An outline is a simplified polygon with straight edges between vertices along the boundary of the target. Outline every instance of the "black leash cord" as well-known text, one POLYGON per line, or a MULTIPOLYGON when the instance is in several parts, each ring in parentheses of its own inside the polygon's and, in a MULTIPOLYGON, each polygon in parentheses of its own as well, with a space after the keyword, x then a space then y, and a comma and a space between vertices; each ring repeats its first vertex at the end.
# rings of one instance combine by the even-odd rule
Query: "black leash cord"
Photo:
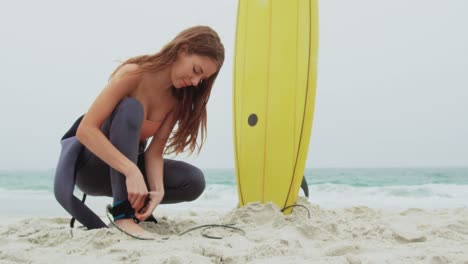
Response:
POLYGON ((285 212, 283 211, 289 208, 296 207, 301 207, 305 208, 308 214, 308 218, 310 219, 311 217, 309 209, 305 206, 300 204, 293 204, 295 205, 288 206, 282 209, 281 208, 281 212, 285 212))
POLYGON ((202 236, 212 239, 222 239, 223 237, 212 236, 208 235, 207 235, 203 232, 208 229, 220 227, 221 228, 231 229, 236 231, 242 235, 245 236, 245 231, 242 230, 242 229, 232 226, 235 224, 220 225, 222 224, 210 224, 208 225, 204 225, 195 227, 187 230, 179 234, 179 236, 181 236, 192 231, 202 228, 204 228, 202 231, 202 236))
MULTIPOLYGON (((219 237, 207 235, 203 233, 205 230, 218 227, 230 229, 234 230, 238 232, 242 235, 245 235, 245 231, 239 228, 231 226, 234 224, 223 225, 215 224, 211 224, 209 225, 204 225, 195 227, 187 230, 179 234, 179 236, 181 236, 185 234, 198 229, 203 228, 202 232, 202 236, 212 239, 221 239, 224 237, 219 237)), ((111 205, 107 205, 106 208, 106 214, 108 219, 111 223, 114 226, 120 231, 129 236, 136 239, 143 240, 157 240, 154 238, 145 238, 136 236, 125 231, 116 225, 112 218, 110 214, 111 205)), ((168 237, 164 238, 161 239, 163 240, 167 240, 170 238, 168 237)))
MULTIPOLYGON (((201 236, 211 239, 222 239, 223 237, 214 236, 208 235, 205 232, 206 230, 214 228, 221 228, 230 229, 235 231, 244 236, 246 235, 245 231, 239 228, 233 226, 234 224, 210 224, 206 225, 203 225, 191 228, 177 235, 181 236, 198 229, 205 228, 201 232, 201 236)), ((129 233, 122 229, 117 225, 115 223, 111 216, 110 211, 112 207, 111 205, 106 205, 106 215, 111 224, 123 233, 133 238, 140 240, 158 240, 154 238, 149 238, 139 237, 135 235, 129 233)), ((303 207, 307 211, 309 220, 311 218, 309 209, 305 205, 296 204, 294 205, 288 206, 280 210, 283 212, 287 209, 294 207, 303 207)), ((169 236, 161 239, 162 240, 169 240, 169 236)), ((71 236, 73 236, 72 229, 71 230, 71 236)))

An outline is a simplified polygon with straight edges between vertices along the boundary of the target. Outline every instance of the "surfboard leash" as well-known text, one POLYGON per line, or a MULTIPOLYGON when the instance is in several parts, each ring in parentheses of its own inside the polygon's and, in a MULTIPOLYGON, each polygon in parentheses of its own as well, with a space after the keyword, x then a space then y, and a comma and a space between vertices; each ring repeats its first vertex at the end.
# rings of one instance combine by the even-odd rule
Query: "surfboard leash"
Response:
MULTIPOLYGON (((214 228, 222 228, 234 230, 244 236, 246 235, 245 231, 239 228, 232 226, 235 224, 210 224, 206 225, 203 225, 194 227, 187 230, 177 235, 181 236, 198 229, 202 228, 204 229, 200 232, 202 236, 210 239, 223 239, 223 237, 208 235, 205 232, 206 230, 214 228)), ((115 223, 111 216, 110 209, 112 206, 107 204, 106 209, 106 215, 111 224, 123 233, 133 238, 140 240, 159 240, 155 238, 150 238, 140 237, 129 233, 124 230, 117 225, 115 223)), ((170 239, 168 238, 170 237, 165 237, 160 239, 162 241, 170 239)))
POLYGON ((294 207, 301 207, 305 209, 306 210, 308 214, 308 217, 310 220, 311 216, 310 211, 306 206, 299 204, 295 204, 293 205, 292 205, 285 207, 282 209, 281 208, 281 212, 283 212, 287 209, 294 207))
MULTIPOLYGON (((239 228, 233 226, 236 224, 208 224, 206 225, 196 226, 178 234, 178 236, 182 236, 190 232, 203 228, 201 232, 201 236, 211 239, 223 239, 223 237, 218 236, 206 235, 206 230, 214 228, 221 228, 230 229, 235 231, 244 236, 246 235, 246 232, 239 228)), ((111 224, 115 227, 121 232, 133 238, 140 240, 152 240, 154 241, 159 239, 154 238, 150 238, 140 237, 129 233, 124 230, 117 225, 115 223, 111 216, 110 209, 112 205, 106 205, 106 215, 111 224)), ((281 212, 284 212, 284 210, 294 207, 302 207, 307 211, 309 220, 311 218, 310 214, 310 210, 305 206, 300 204, 294 204, 296 205, 291 205, 281 209, 281 212)), ((159 240, 164 241, 169 239, 169 237, 164 237, 159 240)), ((70 231, 72 238, 73 236, 73 227, 70 231)))

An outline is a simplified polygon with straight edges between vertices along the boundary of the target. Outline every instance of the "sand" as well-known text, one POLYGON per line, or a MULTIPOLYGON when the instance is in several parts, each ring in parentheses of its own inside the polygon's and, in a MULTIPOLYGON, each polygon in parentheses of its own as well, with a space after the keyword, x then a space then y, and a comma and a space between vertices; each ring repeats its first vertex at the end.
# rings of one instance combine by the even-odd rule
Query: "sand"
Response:
POLYGON ((160 223, 143 223, 144 228, 153 234, 157 239, 153 241, 142 241, 129 237, 114 228, 109 228, 89 231, 76 227, 72 231, 68 226, 69 218, 28 218, 16 219, 5 217, 0 222, 0 263, 163 263, 168 264, 191 263, 346 263, 354 264, 363 263, 468 263, 468 208, 428 210, 414 208, 403 211, 383 211, 360 206, 336 210, 325 209, 310 203, 303 197, 297 202, 307 207, 311 216, 310 220, 305 209, 297 207, 291 215, 284 216, 276 205, 255 203, 226 212, 207 211, 199 212, 194 210, 186 211, 157 210, 156 217, 160 223), (233 230, 221 229, 210 229, 203 232, 208 235, 224 237, 222 239, 210 239, 202 236, 201 228, 181 236, 177 235, 193 227, 207 224, 231 224, 245 231, 245 236, 233 230))

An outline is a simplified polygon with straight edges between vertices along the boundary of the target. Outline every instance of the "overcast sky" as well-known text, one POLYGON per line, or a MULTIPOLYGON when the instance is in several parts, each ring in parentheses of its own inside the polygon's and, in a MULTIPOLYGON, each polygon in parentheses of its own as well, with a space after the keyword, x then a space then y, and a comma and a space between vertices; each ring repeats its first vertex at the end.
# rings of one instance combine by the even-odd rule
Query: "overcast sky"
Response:
MULTIPOLYGON (((320 37, 317 100, 307 167, 452 166, 468 166, 468 15, 468 0, 395 0, 391 1, 369 0, 327 0, 319 2, 320 37)), ((109 75, 121 60, 138 55, 156 52, 180 31, 188 27, 200 24, 209 25, 218 32, 226 48, 226 61, 213 90, 208 109, 208 139, 199 157, 181 158, 203 168, 233 168, 232 97, 233 52, 236 22, 237 2, 232 0, 110 1, 61 1, 57 0, 29 1, 0 1, 0 111, 1 115, 0 158, 0 169, 42 169, 55 168, 60 149, 59 139, 77 117, 86 111, 105 84, 109 75)))

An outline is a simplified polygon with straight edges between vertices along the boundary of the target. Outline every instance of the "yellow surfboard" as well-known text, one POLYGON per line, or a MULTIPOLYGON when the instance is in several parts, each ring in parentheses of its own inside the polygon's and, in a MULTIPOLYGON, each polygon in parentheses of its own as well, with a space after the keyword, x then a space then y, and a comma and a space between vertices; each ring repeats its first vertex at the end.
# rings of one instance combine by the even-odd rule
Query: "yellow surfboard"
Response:
MULTIPOLYGON (((265 203, 270 201, 282 208, 296 204, 304 171, 312 125, 315 100, 318 39, 318 17, 317 0, 239 0, 238 9, 235 56, 233 100, 233 114, 236 172, 239 201, 239 206, 258 201, 265 203)), ((291 213, 290 208, 285 213, 291 213)))

